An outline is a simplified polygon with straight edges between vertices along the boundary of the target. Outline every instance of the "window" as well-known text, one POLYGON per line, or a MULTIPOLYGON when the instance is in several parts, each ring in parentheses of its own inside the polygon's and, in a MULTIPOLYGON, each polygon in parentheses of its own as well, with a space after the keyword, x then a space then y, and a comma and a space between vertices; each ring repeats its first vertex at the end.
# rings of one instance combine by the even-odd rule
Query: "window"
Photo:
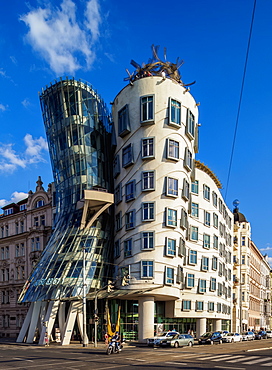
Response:
POLYGON ((40 218, 40 224, 41 226, 45 226, 45 215, 41 215, 40 218))
POLYGON ((197 251, 191 250, 189 252, 189 264, 191 264, 196 265, 197 263, 197 251))
POLYGON ((120 240, 117 240, 114 245, 114 258, 116 258, 120 257, 120 240))
POLYGON ((242 236, 241 241, 241 245, 244 246, 246 245, 245 240, 245 236, 242 236))
POLYGON ((154 210, 155 206, 154 202, 144 202, 146 203, 142 203, 142 221, 153 221, 155 219, 154 216, 154 210))
POLYGON ((186 246, 185 241, 183 237, 180 237, 179 246, 178 255, 182 257, 186 257, 186 246))
POLYGON ((113 175, 115 179, 120 173, 120 162, 119 155, 116 155, 113 161, 113 175))
POLYGON ((177 225, 177 210, 175 210, 170 208, 166 208, 166 226, 172 227, 176 227, 177 225))
POLYGON ((122 213, 121 211, 117 213, 115 217, 116 221, 116 229, 117 231, 121 229, 122 227, 122 213))
POLYGON ((176 141, 171 139, 167 139, 167 157, 168 159, 179 160, 179 142, 176 141))
POLYGON ((18 234, 19 232, 19 224, 17 221, 15 224, 15 233, 18 234))
POLYGON ((190 196, 190 191, 189 182, 185 179, 183 179, 183 183, 182 196, 185 200, 189 200, 190 196))
POLYGON ((204 211, 204 223, 206 226, 210 226, 210 222, 211 216, 210 218, 210 213, 206 211, 204 211))
POLYGON ((20 229, 22 230, 20 230, 22 234, 24 231, 24 221, 21 221, 20 224, 20 229))
POLYGON ((218 287, 217 292, 218 296, 222 296, 223 292, 223 288, 221 283, 218 283, 218 287))
POLYGON ((242 255, 241 260, 241 264, 244 265, 246 264, 246 256, 244 255, 242 255))
POLYGON ((177 197, 178 195, 178 179, 173 178, 169 177, 167 177, 166 180, 166 195, 169 196, 177 197))
POLYGON ((21 204, 19 210, 20 208, 20 211, 26 210, 26 204, 21 204))
POLYGON ((203 234, 203 248, 208 249, 210 249, 210 235, 206 234, 203 234))
POLYGON ((133 164, 133 148, 132 144, 130 144, 128 145, 122 149, 122 166, 125 168, 132 164, 133 164))
POLYGON ((208 200, 209 202, 210 200, 210 188, 206 185, 204 183, 203 188, 203 195, 204 199, 208 200))
POLYGON ((35 239, 33 238, 31 238, 31 251, 35 251, 35 239))
POLYGON ((6 237, 10 236, 9 235, 9 227, 10 226, 6 225, 6 237))
POLYGON ((193 203, 192 201, 191 208, 191 215, 194 217, 198 218, 199 216, 199 205, 197 203, 193 203))
POLYGON ((154 276, 154 261, 141 261, 141 277, 144 278, 153 278, 154 276))
POLYGON ((142 246, 142 250, 147 250, 154 249, 154 232, 152 231, 145 231, 147 232, 142 232, 141 234, 142 246))
POLYGON ((166 267, 166 278, 165 283, 168 284, 174 284, 174 269, 169 267, 166 267))
POLYGON ((219 205, 219 212, 222 213, 223 211, 223 203, 221 199, 220 198, 218 203, 219 205))
POLYGON ((218 264, 218 258, 214 256, 212 259, 212 268, 213 270, 217 270, 218 264))
POLYGON ((9 248, 8 245, 5 249, 5 259, 9 259, 9 248))
POLYGON ((175 256, 176 254, 176 239, 166 238, 166 255, 169 256, 175 256))
POLYGON ((121 182, 116 186, 114 196, 115 194, 115 204, 119 204, 122 200, 122 184, 121 182))
POLYGON ((36 208, 37 208, 41 207, 45 205, 44 200, 40 199, 42 200, 38 200, 36 203, 36 208))
POLYGON ((219 262, 219 266, 218 275, 221 276, 222 276, 223 272, 223 267, 221 262, 219 262))
POLYGON ((182 303, 182 307, 183 311, 187 311, 191 310, 191 301, 189 300, 183 300, 182 303))
POLYGON ((180 126, 181 124, 181 103, 173 99, 170 99, 170 111, 169 124, 178 125, 180 126))
POLYGON ((214 310, 214 302, 208 302, 208 311, 213 312, 214 310))
POLYGON ((221 303, 217 303, 217 312, 220 313, 222 308, 221 307, 221 303))
POLYGON ((132 239, 128 239, 124 241, 124 257, 128 257, 132 255, 132 239))
POLYGON ((9 208, 9 209, 4 210, 4 215, 8 215, 13 214, 13 208, 9 208))
POLYGON ((212 194, 212 198, 214 207, 218 208, 217 207, 217 203, 218 199, 217 195, 213 190, 212 194))
POLYGON ((192 226, 191 225, 190 234, 190 239, 194 241, 198 241, 198 227, 192 226))
POLYGON ((152 96, 144 96, 146 97, 141 97, 141 121, 142 123, 150 121, 154 121, 154 97, 152 96))
POLYGON ((216 278, 211 277, 210 282, 210 291, 216 291, 216 278))
POLYGON ((16 245, 15 252, 15 257, 19 257, 20 255, 20 246, 18 245, 16 245))
POLYGON ((194 180, 196 181, 192 182, 191 189, 192 193, 197 194, 199 193, 199 184, 198 180, 194 180))
POLYGON ((184 278, 183 267, 182 267, 179 265, 178 264, 177 270, 176 283, 179 284, 184 282, 184 278))
POLYGON ((131 131, 130 127, 129 116, 129 109, 128 105, 125 105, 118 113, 118 135, 121 137, 123 137, 131 131))
POLYGON ((196 301, 196 311, 203 311, 204 309, 204 302, 202 301, 196 301))
POLYGON ((209 259, 210 258, 206 257, 203 256, 202 258, 202 262, 201 267, 202 271, 208 271, 209 269, 209 259))
POLYGON ((141 143, 142 143, 141 147, 142 149, 141 154, 142 152, 142 159, 154 158, 155 157, 154 146, 154 137, 149 137, 151 138, 143 138, 141 143))
POLYGON ((188 108, 187 110, 187 116, 186 129, 186 133, 189 138, 192 139, 195 137, 195 118, 191 111, 188 108))
POLYGON ((188 273, 187 276, 186 283, 186 287, 189 288, 193 288, 195 285, 195 275, 193 274, 188 273))
POLYGON ((202 279, 199 279, 199 293, 206 293, 206 280, 202 279))
POLYGON ((192 170, 193 166, 193 161, 192 154, 188 148, 185 148, 185 154, 184 163, 184 167, 188 170, 192 170))
POLYGON ((219 240, 217 235, 213 235, 213 248, 218 250, 218 240, 219 240))
POLYGON ((38 217, 34 217, 34 223, 33 221, 34 226, 37 226, 35 227, 39 226, 39 221, 38 217))
POLYGON ((218 228, 218 215, 215 213, 213 213, 213 226, 216 228, 218 228))
POLYGON ((154 190, 155 188, 155 175, 154 171, 146 171, 142 172, 142 189, 143 191, 154 190))
POLYGON ((127 212, 125 215, 125 226, 126 230, 133 229, 135 226, 135 210, 134 210, 127 212))
POLYGON ((182 206, 181 210, 181 214, 180 227, 184 229, 187 229, 188 227, 188 216, 186 211, 182 206))
POLYGON ((130 201, 134 199, 135 199, 135 180, 133 180, 129 182, 125 185, 125 198, 126 202, 130 201))
POLYGON ((1 238, 4 238, 4 228, 2 225, 1 230, 1 238))

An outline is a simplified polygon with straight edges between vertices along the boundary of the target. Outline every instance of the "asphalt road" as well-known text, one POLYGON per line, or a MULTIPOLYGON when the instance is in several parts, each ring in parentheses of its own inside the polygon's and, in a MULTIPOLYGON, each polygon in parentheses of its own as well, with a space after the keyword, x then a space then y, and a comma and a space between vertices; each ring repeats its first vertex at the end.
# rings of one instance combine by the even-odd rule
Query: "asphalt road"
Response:
POLYGON ((226 343, 221 345, 204 345, 202 346, 196 345, 192 348, 187 347, 174 349, 175 348, 152 348, 140 345, 126 345, 121 353, 108 356, 105 353, 105 345, 99 344, 98 348, 94 348, 92 344, 84 348, 79 344, 73 344, 65 347, 56 345, 45 347, 33 345, 25 345, 9 343, 0 343, 0 370, 8 370, 12 369, 21 370, 45 370, 49 369, 64 370, 86 370, 129 369, 136 370, 143 369, 147 370, 152 369, 186 369, 191 370, 206 369, 253 370, 272 369, 272 339, 265 340, 230 344, 226 343))

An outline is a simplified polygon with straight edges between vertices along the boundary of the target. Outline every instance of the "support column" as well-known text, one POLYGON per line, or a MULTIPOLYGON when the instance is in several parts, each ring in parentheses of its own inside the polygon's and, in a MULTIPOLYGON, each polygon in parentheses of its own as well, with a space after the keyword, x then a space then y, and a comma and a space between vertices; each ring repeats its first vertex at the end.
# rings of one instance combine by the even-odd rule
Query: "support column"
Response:
POLYGON ((22 327, 16 341, 17 343, 21 343, 23 342, 25 337, 26 337, 27 331, 29 327, 31 320, 33 310, 34 306, 34 304, 33 302, 31 303, 26 316, 23 323, 22 327))
POLYGON ((206 318, 198 318, 200 319, 196 319, 196 335, 197 339, 199 337, 206 332, 206 318))
POLYGON ((42 302, 40 301, 36 301, 38 302, 34 302, 33 306, 33 310, 31 320, 27 337, 26 342, 27 343, 33 343, 34 338, 40 313, 41 306, 42 302))
POLYGON ((138 333, 139 337, 138 338, 140 343, 146 343, 147 338, 154 337, 154 297, 142 297, 138 299, 139 307, 139 314, 138 333))
POLYGON ((79 301, 72 301, 70 304, 69 310, 66 321, 65 326, 64 333, 61 344, 64 345, 69 345, 71 339, 72 333, 77 315, 78 310, 81 309, 82 303, 79 301))
POLYGON ((214 322, 214 330, 217 331, 221 331, 222 329, 221 330, 222 326, 222 320, 220 319, 215 319, 214 322))

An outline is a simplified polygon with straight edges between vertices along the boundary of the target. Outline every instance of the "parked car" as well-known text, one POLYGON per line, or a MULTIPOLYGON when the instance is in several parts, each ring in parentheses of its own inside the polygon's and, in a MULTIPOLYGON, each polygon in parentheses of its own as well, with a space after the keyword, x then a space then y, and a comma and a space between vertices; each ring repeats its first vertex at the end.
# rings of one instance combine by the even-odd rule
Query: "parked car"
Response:
POLYGON ((177 348, 180 347, 186 346, 190 346, 190 347, 194 345, 194 337, 189 334, 176 334, 175 336, 167 338, 163 340, 161 340, 160 345, 163 346, 169 346, 177 348))
POLYGON ((163 340, 171 337, 171 338, 180 333, 176 332, 177 331, 169 331, 167 332, 163 332, 152 338, 148 338, 147 341, 148 346, 152 346, 156 345, 157 346, 161 344, 159 343, 163 340))
POLYGON ((243 332, 242 335, 242 340, 245 341, 254 340, 255 336, 255 334, 251 331, 245 331, 247 332, 243 332))
POLYGON ((222 344, 222 336, 220 332, 206 332, 198 339, 199 344, 209 344, 213 345, 215 343, 222 344))
POLYGON ((267 338, 272 338, 272 331, 271 330, 267 330, 267 332, 266 330, 267 338))
POLYGON ((257 333, 255 333, 255 338, 256 340, 267 339, 267 336, 266 331, 260 330, 262 331, 260 331, 257 333))
POLYGON ((229 333, 224 337, 222 338, 223 342, 233 343, 234 342, 241 342, 242 340, 242 335, 241 335, 238 333, 229 333))

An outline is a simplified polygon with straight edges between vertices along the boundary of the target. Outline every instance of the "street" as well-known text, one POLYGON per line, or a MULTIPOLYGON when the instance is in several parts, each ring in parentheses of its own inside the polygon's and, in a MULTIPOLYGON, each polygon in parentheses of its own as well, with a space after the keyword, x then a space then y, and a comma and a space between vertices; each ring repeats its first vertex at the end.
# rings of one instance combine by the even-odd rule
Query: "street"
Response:
POLYGON ((44 347, 33 345, 20 345, 13 343, 0 343, 0 370, 7 370, 13 369, 22 370, 68 369, 70 370, 91 369, 104 370, 117 368, 140 369, 188 369, 192 370, 203 369, 219 369, 242 370, 261 368, 266 369, 272 368, 272 339, 266 340, 228 344, 216 345, 212 346, 208 345, 179 348, 153 348, 136 344, 125 344, 124 349, 120 354, 115 354, 108 356, 105 353, 105 345, 100 343, 98 348, 94 348, 92 344, 84 348, 79 344, 73 344, 66 347, 62 347, 54 344, 49 347, 44 347))

